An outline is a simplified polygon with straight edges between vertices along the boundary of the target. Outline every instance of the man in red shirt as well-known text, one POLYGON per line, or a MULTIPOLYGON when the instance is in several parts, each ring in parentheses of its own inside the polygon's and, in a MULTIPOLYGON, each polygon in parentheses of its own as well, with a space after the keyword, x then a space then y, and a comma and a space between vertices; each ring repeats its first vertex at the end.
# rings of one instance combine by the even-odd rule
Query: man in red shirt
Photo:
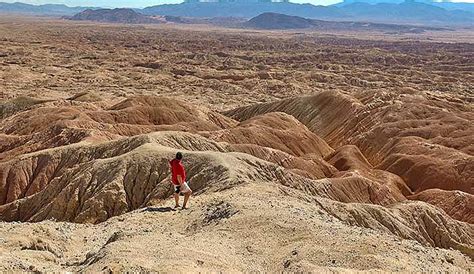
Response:
POLYGON ((181 161, 183 156, 181 152, 178 152, 175 158, 169 162, 172 175, 172 183, 174 187, 175 208, 179 207, 179 194, 182 193, 184 194, 184 201, 182 209, 186 209, 187 202, 192 193, 192 191, 186 181, 186 173, 181 161))

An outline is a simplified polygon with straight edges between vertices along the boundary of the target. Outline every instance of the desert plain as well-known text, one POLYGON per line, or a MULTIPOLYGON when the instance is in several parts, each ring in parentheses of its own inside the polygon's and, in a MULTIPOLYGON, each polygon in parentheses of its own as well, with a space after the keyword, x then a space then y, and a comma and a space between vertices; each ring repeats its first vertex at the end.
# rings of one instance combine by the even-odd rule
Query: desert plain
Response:
POLYGON ((474 30, 469 28, 413 33, 331 31, 270 31, 173 24, 151 25, 102 24, 35 17, 1 16, 0 21, 0 271, 207 271, 246 272, 306 271, 315 272, 444 271, 471 274, 474 270, 474 30), (183 152, 190 185, 195 190, 188 210, 174 210, 168 163, 178 150, 183 152))

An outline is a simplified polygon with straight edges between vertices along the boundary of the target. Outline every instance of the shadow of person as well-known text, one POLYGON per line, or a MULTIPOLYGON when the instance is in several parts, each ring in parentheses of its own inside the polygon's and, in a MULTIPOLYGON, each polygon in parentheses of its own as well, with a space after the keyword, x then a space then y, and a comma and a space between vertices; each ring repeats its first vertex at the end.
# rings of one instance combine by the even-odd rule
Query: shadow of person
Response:
POLYGON ((143 211, 148 212, 167 212, 174 211, 176 210, 170 207, 148 207, 143 210, 143 211))

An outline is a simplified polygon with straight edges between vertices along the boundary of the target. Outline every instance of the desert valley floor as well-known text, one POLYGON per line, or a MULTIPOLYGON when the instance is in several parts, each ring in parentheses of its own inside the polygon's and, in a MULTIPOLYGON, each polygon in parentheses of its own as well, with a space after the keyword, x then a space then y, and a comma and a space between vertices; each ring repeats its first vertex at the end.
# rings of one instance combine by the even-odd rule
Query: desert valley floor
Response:
POLYGON ((41 18, 1 17, 0 22, 0 271, 334 271, 442 271, 474 273, 474 30, 467 29, 409 34, 392 34, 372 32, 261 31, 188 25, 124 25, 81 23, 41 18), (168 162, 178 150, 184 153, 190 184, 195 191, 188 210, 173 210, 168 162))

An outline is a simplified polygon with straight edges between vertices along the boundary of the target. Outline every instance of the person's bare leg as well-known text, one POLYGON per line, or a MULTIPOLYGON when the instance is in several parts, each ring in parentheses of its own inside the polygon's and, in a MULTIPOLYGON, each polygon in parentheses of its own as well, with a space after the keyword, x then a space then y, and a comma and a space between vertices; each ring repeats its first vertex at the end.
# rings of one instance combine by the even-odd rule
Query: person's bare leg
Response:
POLYGON ((175 204, 175 208, 179 207, 179 193, 174 193, 173 196, 174 194, 175 204))
POLYGON ((186 209, 186 207, 188 200, 192 193, 192 191, 188 191, 190 192, 186 192, 184 195, 184 200, 183 207, 181 208, 186 209))

